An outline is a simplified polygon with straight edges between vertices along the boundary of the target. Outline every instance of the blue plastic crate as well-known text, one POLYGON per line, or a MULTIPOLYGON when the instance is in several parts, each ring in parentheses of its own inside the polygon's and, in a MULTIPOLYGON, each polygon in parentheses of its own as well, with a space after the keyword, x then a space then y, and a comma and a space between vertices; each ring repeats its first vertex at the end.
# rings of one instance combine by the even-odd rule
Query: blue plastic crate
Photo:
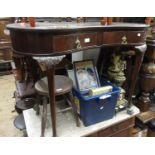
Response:
POLYGON ((104 80, 101 80, 101 86, 111 85, 113 88, 112 92, 99 95, 91 97, 86 96, 86 94, 89 92, 81 92, 74 88, 73 90, 73 94, 75 99, 75 101, 79 110, 79 112, 81 119, 86 127, 87 126, 106 120, 111 119, 115 114, 115 109, 119 93, 120 93, 120 89, 113 84, 108 81, 104 80))

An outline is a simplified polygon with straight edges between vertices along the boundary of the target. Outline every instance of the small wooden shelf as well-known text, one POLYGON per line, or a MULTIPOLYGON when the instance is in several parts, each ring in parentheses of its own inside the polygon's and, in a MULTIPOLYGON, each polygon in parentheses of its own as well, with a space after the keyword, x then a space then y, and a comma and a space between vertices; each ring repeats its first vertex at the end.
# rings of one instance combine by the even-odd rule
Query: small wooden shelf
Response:
POLYGON ((155 112, 151 111, 146 111, 148 112, 143 112, 137 115, 137 117, 141 122, 142 120, 142 123, 146 124, 147 123, 154 119, 155 119, 155 112))

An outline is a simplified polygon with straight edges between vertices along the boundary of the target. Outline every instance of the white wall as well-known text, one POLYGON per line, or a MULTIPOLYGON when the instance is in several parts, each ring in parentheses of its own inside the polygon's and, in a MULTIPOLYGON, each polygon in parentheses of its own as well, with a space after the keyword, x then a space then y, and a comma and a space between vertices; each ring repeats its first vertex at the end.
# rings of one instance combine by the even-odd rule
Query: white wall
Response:
POLYGON ((97 61, 100 49, 98 48, 94 48, 96 49, 90 49, 83 52, 84 51, 73 53, 72 56, 72 63, 74 61, 78 61, 86 59, 94 59, 95 65, 97 62, 97 61))

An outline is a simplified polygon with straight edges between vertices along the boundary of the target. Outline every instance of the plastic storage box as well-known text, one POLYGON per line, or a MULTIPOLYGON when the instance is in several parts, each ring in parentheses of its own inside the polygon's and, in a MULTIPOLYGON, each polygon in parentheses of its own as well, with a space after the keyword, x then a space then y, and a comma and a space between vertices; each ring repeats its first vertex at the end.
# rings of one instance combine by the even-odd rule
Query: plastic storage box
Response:
POLYGON ((111 85, 113 87, 112 92, 107 93, 91 97, 88 97, 87 94, 89 92, 81 92, 74 88, 73 91, 73 93, 76 105, 81 118, 85 126, 88 126, 99 122, 110 119, 115 115, 115 109, 117 101, 118 96, 120 92, 120 89, 113 84, 108 81, 104 80, 101 80, 101 86, 111 85))

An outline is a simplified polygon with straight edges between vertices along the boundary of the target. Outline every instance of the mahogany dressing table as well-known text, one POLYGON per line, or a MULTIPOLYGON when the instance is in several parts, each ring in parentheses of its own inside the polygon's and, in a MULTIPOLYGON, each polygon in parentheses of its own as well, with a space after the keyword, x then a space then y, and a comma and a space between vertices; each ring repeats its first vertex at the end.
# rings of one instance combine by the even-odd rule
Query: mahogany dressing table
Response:
MULTIPOLYGON (((143 24, 114 23, 111 25, 101 25, 100 22, 75 23, 74 22, 68 23, 70 22, 60 22, 56 23, 36 23, 36 27, 30 27, 29 24, 21 23, 8 24, 7 27, 10 31, 10 33, 12 44, 13 52, 21 55, 45 57, 46 56, 51 57, 64 55, 80 51, 84 51, 88 49, 95 48, 114 46, 118 47, 127 47, 135 51, 136 59, 135 57, 135 62, 131 77, 131 82, 129 90, 128 98, 129 106, 129 113, 131 113, 130 109, 132 105, 132 97, 135 87, 136 81, 146 48, 146 37, 147 25, 143 24)), ((54 82, 54 78, 55 70, 54 65, 47 65, 47 72, 49 92, 50 104, 51 116, 52 124, 53 136, 57 136, 56 127, 55 101, 55 95, 54 91, 55 89, 54 82)))

